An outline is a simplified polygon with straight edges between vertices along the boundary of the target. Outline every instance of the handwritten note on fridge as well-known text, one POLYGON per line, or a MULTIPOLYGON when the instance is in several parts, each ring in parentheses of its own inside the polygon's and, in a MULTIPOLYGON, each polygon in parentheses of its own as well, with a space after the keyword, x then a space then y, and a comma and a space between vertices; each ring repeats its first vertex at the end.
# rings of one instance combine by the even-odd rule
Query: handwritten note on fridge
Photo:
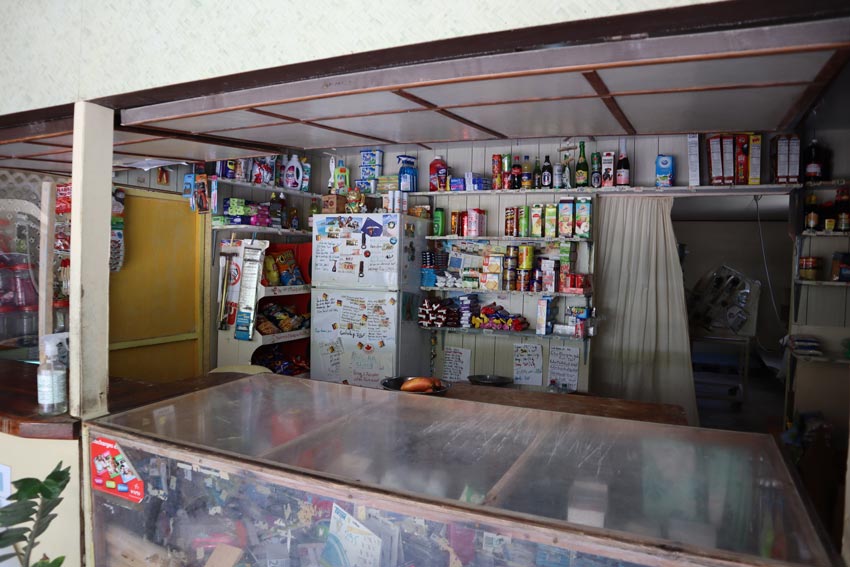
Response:
POLYGON ((579 348, 571 346, 553 346, 550 347, 549 362, 549 380, 554 380, 568 391, 576 391, 578 386, 580 353, 579 348))
POLYGON ((471 353, 470 349, 454 347, 446 347, 444 350, 444 363, 443 378, 451 382, 464 381, 468 378, 470 371, 470 357, 471 353))
POLYGON ((539 344, 514 344, 513 369, 514 382, 517 384, 534 385, 540 386, 543 382, 543 363, 542 346, 539 344))

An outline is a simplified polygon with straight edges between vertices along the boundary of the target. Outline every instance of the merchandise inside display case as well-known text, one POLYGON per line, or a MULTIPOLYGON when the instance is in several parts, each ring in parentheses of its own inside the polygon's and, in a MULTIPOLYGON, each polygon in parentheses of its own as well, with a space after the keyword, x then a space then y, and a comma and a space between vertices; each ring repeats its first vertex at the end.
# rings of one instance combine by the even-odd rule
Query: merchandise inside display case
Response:
POLYGON ((826 565, 834 560, 809 516, 777 448, 770 437, 558 413, 375 390, 271 375, 259 375, 98 420, 87 427, 91 449, 97 564, 118 565, 156 556, 161 565, 210 565, 212 555, 230 551, 239 558, 229 565, 570 565, 570 559, 584 554, 603 565, 653 564, 685 554, 692 563, 712 565, 724 560, 742 564, 788 563, 826 565))

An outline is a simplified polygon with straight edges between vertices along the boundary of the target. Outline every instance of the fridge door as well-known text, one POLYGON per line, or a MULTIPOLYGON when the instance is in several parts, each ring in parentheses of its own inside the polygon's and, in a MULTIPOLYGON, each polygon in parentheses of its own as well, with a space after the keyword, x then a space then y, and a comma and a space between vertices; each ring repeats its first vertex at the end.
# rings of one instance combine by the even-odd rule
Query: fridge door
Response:
POLYGON ((334 289, 314 289, 311 298, 311 378, 326 381, 340 382, 346 379, 349 384, 379 388, 381 379, 396 375, 398 368, 397 350, 399 303, 399 293, 393 292, 334 289))
POLYGON ((401 247, 401 214, 367 214, 314 215, 312 271, 312 286, 322 288, 345 288, 393 290, 399 289, 399 267, 401 247))
POLYGON ((399 283, 401 290, 413 293, 420 294, 420 288, 422 257, 422 252, 427 249, 427 237, 432 229, 432 220, 428 219, 406 215, 401 217, 402 229, 401 249, 399 265, 401 279, 399 283))

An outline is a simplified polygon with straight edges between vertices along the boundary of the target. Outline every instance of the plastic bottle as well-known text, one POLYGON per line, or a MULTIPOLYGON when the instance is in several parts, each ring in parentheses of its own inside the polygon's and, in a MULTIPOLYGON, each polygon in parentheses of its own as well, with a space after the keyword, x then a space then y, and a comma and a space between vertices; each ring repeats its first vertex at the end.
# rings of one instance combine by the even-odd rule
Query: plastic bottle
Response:
POLYGON ((344 160, 340 159, 337 162, 337 166, 334 172, 334 185, 332 193, 339 194, 347 194, 350 184, 350 180, 348 168, 344 165, 344 160))
POLYGON ((521 184, 521 189, 531 189, 533 185, 533 180, 532 167, 528 155, 525 155, 523 161, 522 165, 521 184))
POLYGON ((303 173, 300 186, 300 190, 304 192, 309 192, 309 187, 311 175, 311 166, 306 157, 302 157, 301 162, 303 173))
POLYGON ((513 156, 513 162, 511 166, 511 177, 510 175, 511 184, 510 189, 521 189, 522 168, 519 156, 513 156))
POLYGON ((68 411, 67 396, 67 369, 60 360, 58 343, 62 337, 55 335, 46 335, 42 338, 44 350, 45 362, 39 366, 37 374, 37 394, 40 413, 44 415, 55 415, 64 413, 68 411))
POLYGON ((300 190, 304 171, 300 160, 296 154, 293 154, 285 167, 283 177, 283 186, 290 189, 300 190))
POLYGON ((446 163, 443 159, 441 155, 436 155, 434 160, 431 161, 429 169, 429 192, 447 191, 448 177, 448 168, 446 163))
POLYGON ((415 166, 416 157, 405 155, 398 155, 397 160, 400 165, 399 170, 399 190, 403 192, 415 192, 418 190, 417 183, 418 172, 415 166))

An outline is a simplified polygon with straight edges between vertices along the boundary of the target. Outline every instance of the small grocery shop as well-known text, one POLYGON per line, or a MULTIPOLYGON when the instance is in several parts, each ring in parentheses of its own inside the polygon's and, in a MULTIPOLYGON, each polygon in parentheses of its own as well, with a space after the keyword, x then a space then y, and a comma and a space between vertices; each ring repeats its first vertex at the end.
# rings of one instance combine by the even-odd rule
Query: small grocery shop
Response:
MULTIPOLYGON (((74 106, 0 118, 0 505, 15 491, 9 480, 44 476, 60 461, 71 465, 64 501, 40 548, 70 565, 293 566, 842 565, 850 560, 846 483, 850 418, 850 115, 850 10, 827 2, 806 13, 788 6, 736 15, 713 4, 609 20, 623 35, 591 34, 574 22, 522 30, 496 50, 481 35, 323 61, 310 69, 289 67, 76 102, 74 106)), ((29 542, 12 547, 11 566, 29 542)))

